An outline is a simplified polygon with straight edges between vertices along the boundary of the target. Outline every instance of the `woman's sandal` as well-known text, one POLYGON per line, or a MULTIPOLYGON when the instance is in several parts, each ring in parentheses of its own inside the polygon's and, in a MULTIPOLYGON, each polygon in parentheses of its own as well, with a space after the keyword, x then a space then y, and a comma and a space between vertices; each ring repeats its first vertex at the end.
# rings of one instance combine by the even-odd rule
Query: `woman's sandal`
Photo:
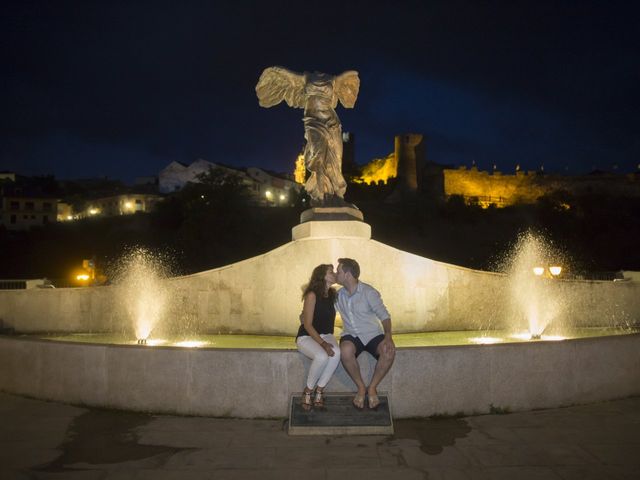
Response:
POLYGON ((302 394, 301 401, 301 405, 304 410, 307 411, 311 410, 312 406, 312 400, 311 398, 313 393, 312 389, 308 391, 305 389, 302 394))
POLYGON ((363 410, 364 408, 365 399, 365 395, 361 394, 356 394, 354 397, 352 402, 354 406, 355 407, 359 410, 363 410))
POLYGON ((325 390, 321 390, 317 387, 316 386, 315 393, 313 402, 313 406, 316 407, 320 408, 324 407, 324 399, 323 395, 325 390))

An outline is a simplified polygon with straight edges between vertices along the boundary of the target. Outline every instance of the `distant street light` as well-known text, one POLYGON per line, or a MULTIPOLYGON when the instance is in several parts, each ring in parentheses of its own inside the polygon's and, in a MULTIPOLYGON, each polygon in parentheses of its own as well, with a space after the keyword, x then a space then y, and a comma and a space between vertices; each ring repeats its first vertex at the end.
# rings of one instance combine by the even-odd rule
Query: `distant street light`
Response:
POLYGON ((550 273, 555 277, 559 275, 562 271, 562 267, 558 266, 550 266, 549 269, 550 273))

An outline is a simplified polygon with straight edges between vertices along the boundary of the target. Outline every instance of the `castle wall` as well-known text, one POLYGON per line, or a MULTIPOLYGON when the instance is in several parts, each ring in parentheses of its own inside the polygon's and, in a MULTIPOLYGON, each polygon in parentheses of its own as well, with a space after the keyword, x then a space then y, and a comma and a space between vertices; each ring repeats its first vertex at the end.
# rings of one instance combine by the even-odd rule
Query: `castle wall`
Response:
POLYGON ((499 172, 492 172, 480 171, 475 167, 468 169, 463 167, 456 170, 450 169, 443 170, 445 196, 460 195, 466 198, 476 197, 479 203, 484 206, 491 204, 499 206, 507 206, 519 203, 535 203, 538 198, 558 191, 565 191, 574 195, 581 195, 593 193, 607 194, 617 196, 640 197, 640 179, 638 175, 615 175, 609 174, 573 176, 548 175, 535 172, 518 172, 514 175, 504 175, 499 172))

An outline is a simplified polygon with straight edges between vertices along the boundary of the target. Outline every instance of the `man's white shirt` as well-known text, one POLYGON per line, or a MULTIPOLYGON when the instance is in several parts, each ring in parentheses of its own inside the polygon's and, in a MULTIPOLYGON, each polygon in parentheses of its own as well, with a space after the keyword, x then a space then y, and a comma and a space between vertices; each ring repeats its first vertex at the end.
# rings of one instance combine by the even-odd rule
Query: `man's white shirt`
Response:
POLYGON ((343 329, 342 336, 349 335, 359 338, 365 346, 375 337, 385 332, 380 321, 391 318, 382 300, 380 293, 373 287, 359 280, 356 290, 352 296, 344 286, 338 291, 337 296, 336 307, 340 314, 343 322, 343 329))

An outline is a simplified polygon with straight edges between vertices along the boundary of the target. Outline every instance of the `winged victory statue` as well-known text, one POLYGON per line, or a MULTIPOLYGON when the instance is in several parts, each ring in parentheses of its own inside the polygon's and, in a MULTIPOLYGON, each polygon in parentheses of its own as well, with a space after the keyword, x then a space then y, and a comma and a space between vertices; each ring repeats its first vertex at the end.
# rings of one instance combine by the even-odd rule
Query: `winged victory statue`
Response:
POLYGON ((303 119, 306 143, 304 150, 305 167, 311 173, 304 187, 311 198, 312 206, 321 207, 345 206, 344 195, 346 188, 346 183, 342 174, 342 157, 343 149, 341 124, 335 110, 339 101, 344 108, 354 108, 359 90, 360 82, 357 71, 348 71, 336 76, 318 72, 297 73, 282 67, 269 67, 264 70, 256 86, 256 91, 260 106, 267 108, 277 105, 284 100, 289 107, 305 109, 303 119))

